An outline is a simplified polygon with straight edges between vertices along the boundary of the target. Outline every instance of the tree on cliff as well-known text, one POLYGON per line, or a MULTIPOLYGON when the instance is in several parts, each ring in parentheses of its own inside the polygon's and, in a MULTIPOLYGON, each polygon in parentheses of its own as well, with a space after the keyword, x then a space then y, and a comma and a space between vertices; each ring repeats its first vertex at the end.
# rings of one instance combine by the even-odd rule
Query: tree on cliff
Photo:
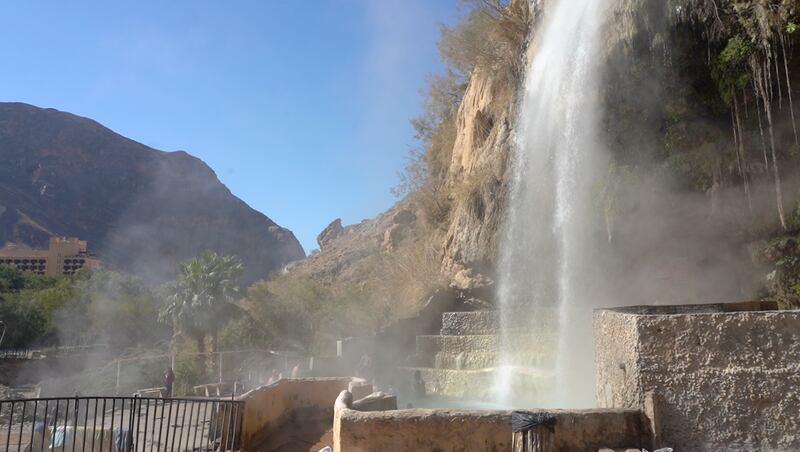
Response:
MULTIPOLYGON (((240 297, 239 281, 243 273, 243 266, 237 257, 219 255, 211 251, 180 264, 177 280, 169 284, 167 290, 167 302, 160 312, 160 320, 172 323, 175 335, 182 334, 196 341, 198 352, 204 353, 207 335, 211 337, 210 351, 215 352, 218 332, 231 318, 238 309, 234 303, 240 297)), ((202 362, 202 356, 198 361, 202 362)))

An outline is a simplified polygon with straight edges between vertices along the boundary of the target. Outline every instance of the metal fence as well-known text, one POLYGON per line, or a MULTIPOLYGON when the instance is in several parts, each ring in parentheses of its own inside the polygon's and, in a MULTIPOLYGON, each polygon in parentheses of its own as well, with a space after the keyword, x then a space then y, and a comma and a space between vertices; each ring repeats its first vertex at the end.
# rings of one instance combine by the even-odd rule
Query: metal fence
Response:
POLYGON ((30 359, 39 358, 43 356, 43 352, 38 349, 2 349, 0 352, 0 359, 6 360, 7 359, 30 359))
POLYGON ((98 452, 179 451, 232 451, 237 447, 244 402, 231 399, 191 398, 88 397, 0 400, 0 450, 17 452, 86 451, 98 452))
POLYGON ((82 352, 89 352, 97 350, 108 350, 108 344, 94 344, 90 345, 66 345, 43 348, 4 348, 0 349, 0 359, 35 359, 50 355, 61 355, 82 352))

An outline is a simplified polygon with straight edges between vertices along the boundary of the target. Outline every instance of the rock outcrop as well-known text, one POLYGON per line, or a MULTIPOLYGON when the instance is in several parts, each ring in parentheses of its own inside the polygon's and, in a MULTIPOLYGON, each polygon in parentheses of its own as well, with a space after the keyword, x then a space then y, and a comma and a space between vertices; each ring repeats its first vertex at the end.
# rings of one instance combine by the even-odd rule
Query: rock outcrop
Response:
POLYGON ((344 229, 340 218, 338 218, 330 223, 327 227, 323 229, 317 237, 317 242, 320 248, 320 251, 324 250, 329 243, 333 240, 339 237, 344 234, 344 229))
POLYGON ((507 81, 495 77, 488 71, 476 70, 473 74, 459 110, 457 120, 458 132, 452 155, 447 184, 453 192, 464 192, 463 196, 456 197, 443 245, 442 272, 452 280, 460 273, 468 272, 476 275, 469 281, 458 277, 461 288, 475 288, 491 284, 497 252, 497 242, 509 187, 510 176, 507 171, 511 147, 511 129, 514 119, 514 87, 508 86, 507 81))
POLYGON ((342 226, 341 219, 336 219, 319 234, 317 239, 321 251, 313 254, 291 266, 291 273, 306 275, 320 282, 328 284, 334 283, 353 284, 357 285, 361 280, 362 264, 364 260, 381 253, 381 250, 397 246, 402 239, 399 233, 401 229, 409 231, 415 230, 416 216, 409 208, 407 202, 401 202, 373 219, 364 220, 357 224, 342 226))
POLYGON ((207 250, 239 256, 245 264, 247 281, 263 278, 290 262, 304 257, 304 251, 290 230, 281 227, 234 196, 217 178, 212 169, 199 159, 183 151, 163 152, 128 139, 89 119, 51 109, 44 109, 21 103, 0 103, 0 243, 19 243, 35 247, 45 246, 50 235, 74 236, 88 241, 89 248, 109 264, 156 281, 162 281, 172 276, 177 262, 207 250))

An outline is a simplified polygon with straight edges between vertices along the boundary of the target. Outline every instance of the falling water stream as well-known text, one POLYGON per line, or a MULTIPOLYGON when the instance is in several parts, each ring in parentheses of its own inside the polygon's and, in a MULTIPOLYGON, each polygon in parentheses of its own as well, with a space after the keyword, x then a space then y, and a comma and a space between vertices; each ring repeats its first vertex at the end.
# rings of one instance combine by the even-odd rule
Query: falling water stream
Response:
POLYGON ((514 179, 500 258, 499 294, 502 338, 501 366, 496 381, 498 396, 514 403, 533 403, 542 407, 593 407, 593 373, 591 353, 590 294, 587 289, 592 274, 590 266, 591 237, 589 225, 593 207, 592 199, 598 168, 604 168, 603 151, 597 140, 599 78, 597 61, 604 0, 550 0, 545 10, 544 27, 532 42, 532 57, 527 72, 516 132, 515 154, 513 158, 514 179), (532 401, 519 394, 514 382, 519 374, 548 376, 537 387, 532 401), (545 343, 553 356, 547 359, 529 361, 521 358, 526 347, 545 343))

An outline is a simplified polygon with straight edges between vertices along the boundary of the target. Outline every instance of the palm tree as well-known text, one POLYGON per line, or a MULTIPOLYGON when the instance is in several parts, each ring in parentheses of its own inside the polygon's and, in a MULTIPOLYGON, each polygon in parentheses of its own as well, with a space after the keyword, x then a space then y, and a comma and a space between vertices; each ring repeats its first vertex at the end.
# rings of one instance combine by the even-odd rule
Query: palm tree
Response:
MULTIPOLYGON (((178 278, 167 287, 167 302, 158 316, 163 321, 172 323, 175 335, 179 333, 196 341, 198 351, 202 353, 206 351, 205 342, 207 335, 211 337, 210 352, 216 351, 218 331, 227 323, 237 310, 235 303, 239 297, 239 280, 243 272, 243 266, 240 260, 233 256, 225 256, 212 252, 207 252, 202 255, 180 264, 178 278)), ((201 354, 198 362, 202 363, 203 358, 201 354)))

